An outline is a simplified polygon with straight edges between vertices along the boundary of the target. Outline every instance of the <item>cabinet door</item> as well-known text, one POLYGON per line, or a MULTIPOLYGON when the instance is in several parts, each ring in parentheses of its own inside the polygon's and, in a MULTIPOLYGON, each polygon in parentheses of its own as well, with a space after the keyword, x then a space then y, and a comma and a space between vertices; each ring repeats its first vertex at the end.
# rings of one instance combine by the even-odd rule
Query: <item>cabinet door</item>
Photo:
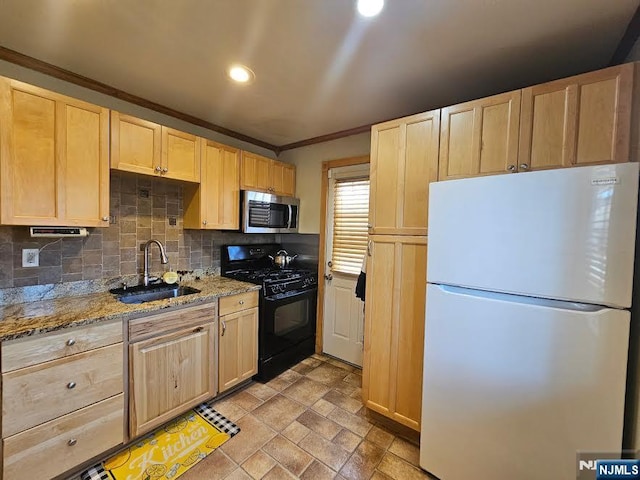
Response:
POLYGON ((258 326, 258 308, 253 308, 220 317, 219 336, 219 379, 220 393, 250 378, 257 373, 258 348, 257 344, 258 326))
POLYGON ((64 199, 63 205, 65 209, 62 224, 88 226, 105 227, 109 225, 109 116, 107 109, 77 101, 59 103, 59 118, 61 122, 60 145, 63 166, 60 178, 64 199))
POLYGON ((295 166, 276 161, 272 161, 271 166, 271 185, 273 189, 273 192, 279 195, 290 196, 294 196, 295 192, 295 166))
POLYGON ((159 174, 162 169, 161 146, 161 126, 157 124, 111 110, 111 168, 131 172, 149 175, 159 174))
POLYGON ((417 431, 420 429, 425 311, 427 243, 426 237, 399 236, 371 236, 371 255, 368 260, 365 311, 365 331, 363 377, 363 401, 367 407, 417 431))
POLYGON ((295 165, 283 164, 283 181, 282 185, 281 194, 287 196, 295 196, 296 192, 296 169, 295 165))
POLYGON ((130 432, 132 438, 150 430, 203 401, 215 396, 215 322, 209 322, 201 326, 184 329, 130 345, 130 432))
POLYGON ((179 180, 194 182, 200 182, 201 169, 200 158, 201 153, 200 144, 200 140, 197 136, 166 127, 162 127, 161 131, 162 135, 162 175, 168 178, 179 180))
POLYGON ((522 90, 522 103, 519 156, 519 170, 535 170, 605 163, 629 162, 630 127, 634 64, 626 64, 527 88, 522 90))
POLYGON ((238 149, 206 140, 202 144, 201 167, 201 184, 185 187, 184 192, 184 227, 198 229, 223 229, 235 230, 239 229, 240 175, 240 154, 238 149))
POLYGON ((518 90, 449 107, 442 109, 439 169, 438 180, 444 180, 502 173, 515 172, 518 152, 518 133, 520 113, 520 91, 518 90))
POLYGON ((271 170, 271 166, 272 160, 268 158, 248 152, 242 151, 241 181, 241 189, 246 190, 272 191, 271 170))
POLYGON ((108 226, 109 179, 108 174, 108 110, 36 87, 8 79, 0 79, 0 94, 1 98, 0 115, 2 119, 0 130, 0 186, 2 190, 1 223, 17 225, 53 225, 108 226))
POLYGON ((372 129, 370 193, 370 233, 379 234, 427 235, 427 220, 429 183, 438 179, 438 149, 440 129, 440 111, 437 110, 376 125, 372 129))

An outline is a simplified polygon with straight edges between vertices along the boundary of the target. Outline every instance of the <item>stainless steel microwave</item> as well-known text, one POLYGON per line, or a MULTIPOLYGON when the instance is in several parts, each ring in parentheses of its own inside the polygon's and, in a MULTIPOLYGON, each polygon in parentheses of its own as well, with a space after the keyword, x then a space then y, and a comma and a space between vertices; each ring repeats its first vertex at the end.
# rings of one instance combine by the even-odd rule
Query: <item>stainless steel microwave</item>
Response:
POLYGON ((242 227, 242 231, 246 233, 298 233, 299 199, 292 197, 280 196, 268 193, 249 191, 243 191, 242 227))

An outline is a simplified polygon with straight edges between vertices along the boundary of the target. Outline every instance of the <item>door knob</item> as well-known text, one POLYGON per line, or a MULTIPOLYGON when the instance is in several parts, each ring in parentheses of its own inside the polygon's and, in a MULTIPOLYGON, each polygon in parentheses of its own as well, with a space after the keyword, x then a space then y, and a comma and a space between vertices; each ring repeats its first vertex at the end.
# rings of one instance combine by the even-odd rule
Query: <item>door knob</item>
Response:
POLYGON ((331 281, 333 277, 332 274, 325 274, 324 277, 326 280, 331 281))

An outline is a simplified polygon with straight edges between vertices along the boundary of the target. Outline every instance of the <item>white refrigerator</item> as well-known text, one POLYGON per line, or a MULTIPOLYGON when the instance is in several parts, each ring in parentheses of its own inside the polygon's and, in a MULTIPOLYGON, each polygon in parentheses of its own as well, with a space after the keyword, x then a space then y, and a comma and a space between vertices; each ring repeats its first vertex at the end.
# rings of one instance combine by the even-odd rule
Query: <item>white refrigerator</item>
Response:
POLYGON ((442 480, 575 480, 578 452, 620 452, 623 423, 638 196, 638 164, 630 163, 492 176, 434 183, 430 186, 429 235, 420 466, 442 480))

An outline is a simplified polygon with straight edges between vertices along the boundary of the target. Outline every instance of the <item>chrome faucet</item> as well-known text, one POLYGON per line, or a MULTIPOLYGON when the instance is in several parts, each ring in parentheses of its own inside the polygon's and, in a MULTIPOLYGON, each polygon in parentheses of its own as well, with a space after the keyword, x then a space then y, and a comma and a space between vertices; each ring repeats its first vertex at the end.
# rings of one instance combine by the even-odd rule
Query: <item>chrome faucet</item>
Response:
POLYGON ((163 246, 158 240, 153 239, 148 241, 144 245, 144 273, 143 282, 144 286, 148 286, 150 278, 149 275, 149 248, 151 244, 155 243, 159 248, 161 256, 161 264, 168 264, 168 259, 163 246))

